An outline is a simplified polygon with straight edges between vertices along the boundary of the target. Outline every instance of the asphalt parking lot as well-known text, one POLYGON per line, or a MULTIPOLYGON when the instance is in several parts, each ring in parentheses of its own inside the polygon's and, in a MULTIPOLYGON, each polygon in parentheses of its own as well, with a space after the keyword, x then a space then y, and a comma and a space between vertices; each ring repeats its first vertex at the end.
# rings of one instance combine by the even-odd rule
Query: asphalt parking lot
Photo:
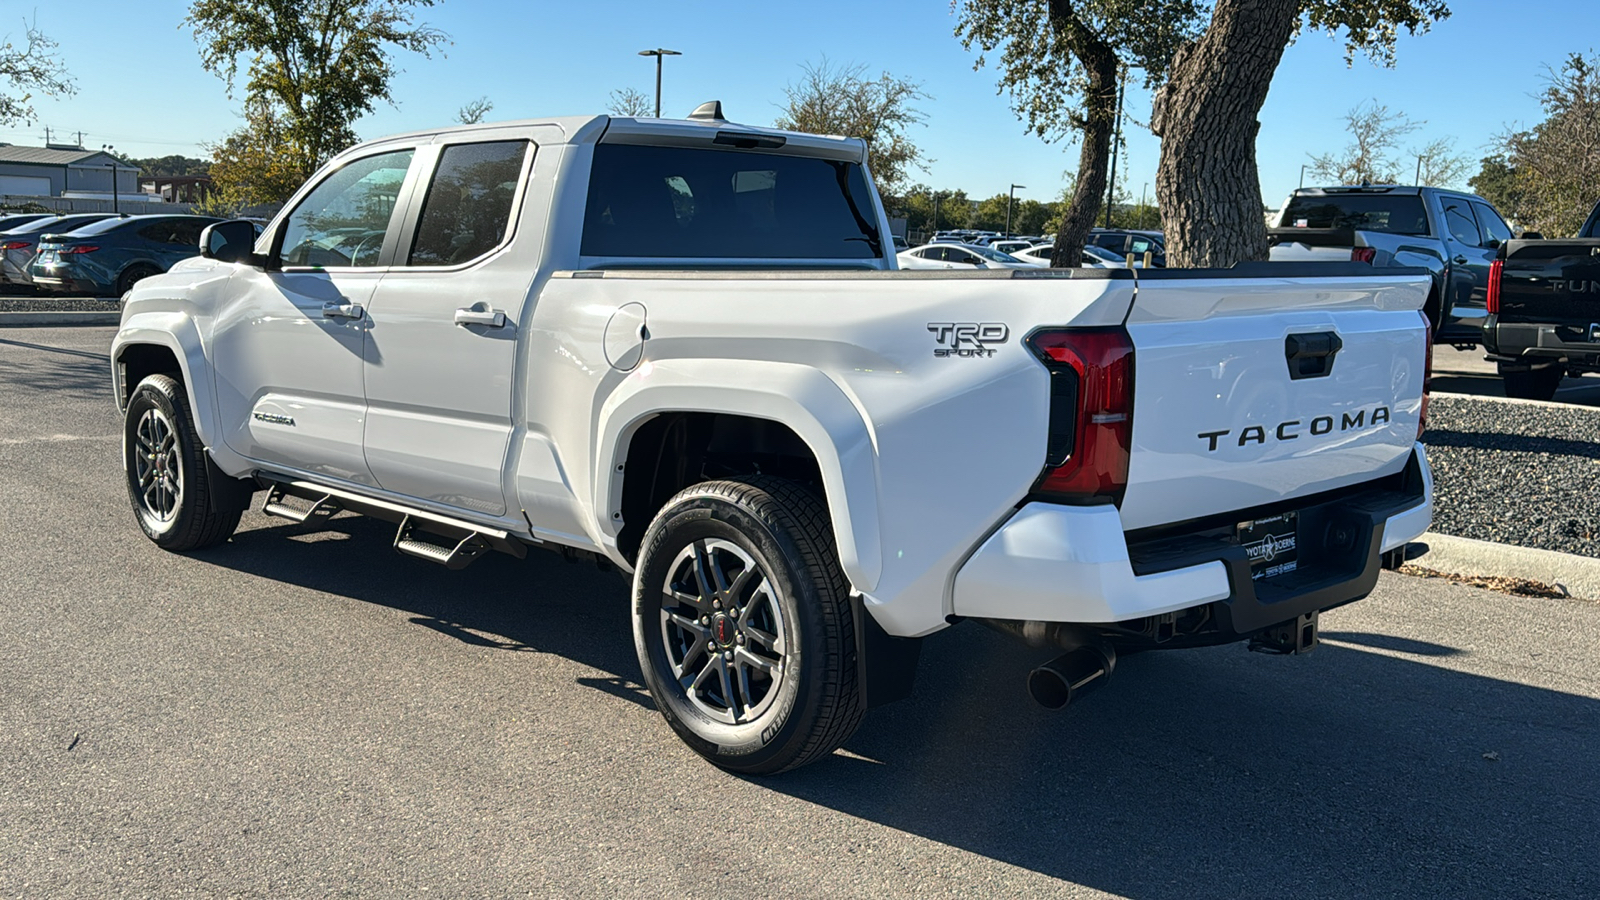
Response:
MULTIPOLYGON (((1433 391, 1483 396, 1504 397, 1503 384, 1493 363, 1485 361, 1482 347, 1460 350, 1447 345, 1434 345, 1433 391)), ((1600 406, 1600 376, 1591 375, 1579 378, 1566 377, 1557 391, 1554 401, 1591 406, 1600 406)))
POLYGON ((1600 894, 1600 604, 1514 597, 1387 573, 1373 597, 1323 618, 1325 644, 1306 658, 1269 658, 1234 647, 1128 657, 1107 689, 1062 715, 1041 712, 1024 698, 1023 674, 1044 656, 970 624, 929 639, 914 699, 875 711, 844 753, 796 773, 764 780, 734 778, 704 764, 670 733, 639 686, 620 579, 534 552, 526 562, 493 556, 457 574, 394 553, 386 526, 350 517, 314 533, 251 512, 231 544, 185 558, 161 553, 140 535, 124 498, 106 357, 111 328, 0 330, 0 570, 0 897, 679 895, 687 896, 1570 897, 1600 894))

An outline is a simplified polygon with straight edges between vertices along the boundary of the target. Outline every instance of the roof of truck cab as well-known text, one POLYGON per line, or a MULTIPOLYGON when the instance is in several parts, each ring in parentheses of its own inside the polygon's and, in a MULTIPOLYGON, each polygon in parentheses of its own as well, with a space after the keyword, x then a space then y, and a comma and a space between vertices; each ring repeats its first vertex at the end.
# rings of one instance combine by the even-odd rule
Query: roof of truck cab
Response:
POLYGON ((575 144, 598 142, 609 133, 614 136, 659 137, 668 143, 683 139, 702 140, 723 131, 782 138, 786 146, 822 154, 865 160, 866 144, 861 139, 830 135, 818 135, 711 119, 677 119, 591 115, 527 119, 446 127, 393 134, 363 142, 339 154, 341 158, 356 150, 394 142, 482 133, 489 134, 508 129, 539 127, 554 127, 563 133, 564 143, 575 144))

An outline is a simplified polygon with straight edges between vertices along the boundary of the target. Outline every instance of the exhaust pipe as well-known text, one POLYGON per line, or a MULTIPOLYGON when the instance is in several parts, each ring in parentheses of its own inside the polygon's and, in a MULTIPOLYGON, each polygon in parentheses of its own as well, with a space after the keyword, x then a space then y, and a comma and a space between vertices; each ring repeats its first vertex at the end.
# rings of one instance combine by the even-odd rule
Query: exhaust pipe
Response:
POLYGON ((1102 686, 1111 676, 1115 668, 1116 652, 1110 645, 1088 644, 1070 651, 1032 670, 1027 679, 1027 686, 1030 696, 1043 707, 1053 710, 1060 710, 1102 686))

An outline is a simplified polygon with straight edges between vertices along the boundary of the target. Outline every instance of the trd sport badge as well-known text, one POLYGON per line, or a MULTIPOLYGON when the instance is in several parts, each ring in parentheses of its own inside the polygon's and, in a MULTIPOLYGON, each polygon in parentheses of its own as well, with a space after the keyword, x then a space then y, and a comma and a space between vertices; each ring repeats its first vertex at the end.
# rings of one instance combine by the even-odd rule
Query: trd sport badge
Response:
POLYGON ((984 358, 992 357, 997 351, 991 345, 1005 343, 1009 337, 1009 327, 1002 323, 928 323, 927 329, 934 334, 936 342, 934 353, 935 358, 971 357, 984 358))

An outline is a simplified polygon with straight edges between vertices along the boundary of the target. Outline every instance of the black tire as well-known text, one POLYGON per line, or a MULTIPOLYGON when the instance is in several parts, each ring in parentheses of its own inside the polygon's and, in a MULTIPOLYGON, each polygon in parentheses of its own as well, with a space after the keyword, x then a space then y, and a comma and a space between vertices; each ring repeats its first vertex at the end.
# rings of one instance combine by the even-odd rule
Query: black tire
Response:
POLYGON ((679 493, 660 510, 644 537, 634 580, 633 626, 636 647, 645 682, 667 722, 691 748, 721 768, 748 774, 772 774, 795 768, 831 754, 853 734, 865 713, 857 679, 855 623, 826 507, 814 492, 784 479, 756 476, 743 479, 701 483, 679 493), (711 591, 696 587, 692 606, 681 601, 704 574, 711 591), (700 687, 700 680, 719 667, 722 674, 700 687), (727 607, 708 597, 729 597, 727 607), (699 621, 686 614, 704 612, 699 621))
POLYGON ((1518 371, 1507 371, 1503 365, 1500 369, 1505 395, 1514 398, 1547 401, 1552 400, 1565 374, 1564 368, 1559 365, 1550 365, 1518 371))
POLYGON ((131 291, 137 282, 153 275, 161 274, 161 270, 153 266, 145 264, 137 264, 125 270, 118 278, 116 286, 117 293, 119 297, 131 291))
POLYGON ((239 492, 216 493, 226 487, 213 482, 213 469, 207 465, 205 450, 194 427, 188 400, 182 385, 170 375, 149 375, 135 388, 125 415, 123 450, 126 482, 138 524, 150 540, 167 551, 188 552, 226 541, 237 529, 244 507, 236 502, 216 502, 239 492))

